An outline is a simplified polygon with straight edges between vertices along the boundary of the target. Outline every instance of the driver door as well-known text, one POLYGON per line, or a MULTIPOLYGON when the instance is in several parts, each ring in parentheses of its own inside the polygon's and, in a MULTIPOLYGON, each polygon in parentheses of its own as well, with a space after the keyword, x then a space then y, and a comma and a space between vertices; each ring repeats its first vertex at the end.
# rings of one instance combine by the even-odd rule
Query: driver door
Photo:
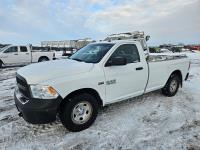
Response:
POLYGON ((144 93, 144 91, 147 81, 148 75, 147 68, 147 64, 143 61, 140 60, 140 56, 136 45, 134 44, 125 44, 121 45, 116 49, 108 60, 108 61, 115 57, 122 57, 126 58, 127 62, 127 64, 126 65, 118 66, 114 66, 104 67, 105 76, 106 80, 106 103, 111 103, 122 100, 128 98, 140 95, 144 93))

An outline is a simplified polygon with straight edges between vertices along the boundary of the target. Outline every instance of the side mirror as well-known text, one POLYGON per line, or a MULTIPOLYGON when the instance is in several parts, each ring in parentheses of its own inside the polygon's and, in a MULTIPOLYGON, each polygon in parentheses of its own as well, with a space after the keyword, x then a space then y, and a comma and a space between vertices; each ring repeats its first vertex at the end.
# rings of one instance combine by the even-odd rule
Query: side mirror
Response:
POLYGON ((123 57, 116 57, 109 59, 105 66, 105 67, 112 66, 120 66, 128 64, 127 63, 127 59, 123 57))
POLYGON ((147 41, 151 38, 150 37, 148 34, 146 37, 146 41, 147 41))

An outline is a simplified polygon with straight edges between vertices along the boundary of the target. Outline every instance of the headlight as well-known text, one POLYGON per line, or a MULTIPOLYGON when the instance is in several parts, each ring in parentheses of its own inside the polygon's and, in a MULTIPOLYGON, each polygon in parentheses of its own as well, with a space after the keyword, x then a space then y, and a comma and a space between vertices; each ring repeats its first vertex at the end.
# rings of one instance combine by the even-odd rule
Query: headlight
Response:
POLYGON ((30 85, 31 90, 33 98, 44 99, 54 99, 58 97, 58 93, 57 92, 54 88, 50 86, 36 85, 30 85))

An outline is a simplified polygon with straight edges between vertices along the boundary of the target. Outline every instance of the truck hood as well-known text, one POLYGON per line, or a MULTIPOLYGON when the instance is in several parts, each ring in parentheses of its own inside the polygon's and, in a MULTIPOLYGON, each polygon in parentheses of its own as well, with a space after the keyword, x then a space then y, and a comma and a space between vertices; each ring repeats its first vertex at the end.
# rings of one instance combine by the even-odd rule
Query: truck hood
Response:
POLYGON ((25 78, 29 85, 30 84, 36 84, 49 80, 60 77, 65 76, 72 76, 72 75, 84 73, 89 71, 93 68, 94 64, 89 63, 79 62, 74 60, 68 59, 63 59, 61 60, 57 60, 45 62, 38 63, 36 64, 32 64, 24 67, 18 70, 17 73, 18 74, 25 78))

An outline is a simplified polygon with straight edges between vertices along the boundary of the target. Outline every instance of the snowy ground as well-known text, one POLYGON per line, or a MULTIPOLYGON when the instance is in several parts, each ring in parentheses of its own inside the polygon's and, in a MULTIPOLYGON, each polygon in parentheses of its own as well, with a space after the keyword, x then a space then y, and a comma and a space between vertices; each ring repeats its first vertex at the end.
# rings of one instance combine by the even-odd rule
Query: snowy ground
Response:
POLYGON ((61 149, 69 149, 73 150, 82 149, 144 149, 200 149, 200 55, 192 54, 188 54, 192 61, 191 74, 188 81, 184 83, 184 87, 180 89, 176 96, 169 98, 162 95, 159 91, 153 92, 137 98, 123 102, 111 105, 101 110, 94 124, 89 129, 76 133, 69 132, 63 127, 59 121, 51 124, 41 125, 34 125, 26 123, 22 118, 18 117, 18 113, 14 105, 13 92, 15 85, 15 73, 18 68, 17 67, 0 69, 0 149, 61 149))

